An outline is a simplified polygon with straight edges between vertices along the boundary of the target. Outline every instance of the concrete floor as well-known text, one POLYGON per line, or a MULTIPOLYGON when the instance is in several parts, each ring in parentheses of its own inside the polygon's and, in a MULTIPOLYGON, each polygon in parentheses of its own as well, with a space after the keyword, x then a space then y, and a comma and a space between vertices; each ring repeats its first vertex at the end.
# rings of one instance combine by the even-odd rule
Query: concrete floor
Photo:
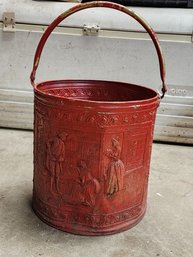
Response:
POLYGON ((37 257, 41 256, 50 257, 127 257, 171 257, 193 257, 193 147, 161 144, 154 144, 152 156, 148 201, 148 208, 145 218, 135 227, 128 231, 116 235, 103 237, 91 237, 77 236, 62 232, 48 226, 42 222, 36 217, 31 209, 30 204, 32 189, 32 140, 32 132, 27 131, 9 130, 2 129, 0 132, 0 256, 3 257, 37 257))

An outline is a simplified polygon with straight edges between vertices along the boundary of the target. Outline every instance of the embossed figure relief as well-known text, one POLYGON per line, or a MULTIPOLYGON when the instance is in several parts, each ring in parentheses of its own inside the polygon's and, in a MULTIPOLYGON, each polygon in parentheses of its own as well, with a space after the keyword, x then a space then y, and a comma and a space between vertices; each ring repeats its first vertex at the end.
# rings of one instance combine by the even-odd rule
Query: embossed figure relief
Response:
POLYGON ((72 196, 72 203, 74 199, 76 203, 86 205, 84 206, 89 206, 91 207, 95 205, 95 202, 97 194, 100 192, 100 185, 97 179, 93 177, 87 166, 87 164, 85 160, 79 160, 77 163, 77 171, 78 175, 77 179, 74 184, 72 193, 71 198, 72 196), (77 200, 78 198, 78 202, 76 202, 77 200))
POLYGON ((109 159, 109 163, 105 174, 106 186, 106 194, 110 196, 111 195, 112 195, 123 189, 123 178, 125 170, 125 168, 124 164, 120 159, 121 151, 121 147, 119 142, 119 138, 112 138, 111 143, 112 144, 110 149, 107 149, 106 153, 105 154, 109 159))
POLYGON ((65 160, 65 143, 67 139, 68 134, 66 132, 62 132, 62 133, 57 134, 56 138, 50 140, 47 144, 47 151, 46 162, 46 166, 50 174, 50 190, 52 194, 57 193, 59 193, 59 189, 58 184, 59 186, 59 180, 60 174, 62 171, 62 165, 65 160))
POLYGON ((55 200, 61 203, 68 203, 69 205, 93 207, 95 204, 97 196, 101 189, 100 183, 93 175, 93 170, 95 167, 96 155, 95 155, 98 150, 97 145, 92 143, 83 141, 84 137, 83 135, 81 138, 76 138, 76 134, 69 135, 65 132, 61 132, 63 133, 58 133, 55 137, 49 140, 46 146, 46 160, 45 164, 50 176, 49 177, 50 180, 49 191, 52 195, 55 195, 55 200))

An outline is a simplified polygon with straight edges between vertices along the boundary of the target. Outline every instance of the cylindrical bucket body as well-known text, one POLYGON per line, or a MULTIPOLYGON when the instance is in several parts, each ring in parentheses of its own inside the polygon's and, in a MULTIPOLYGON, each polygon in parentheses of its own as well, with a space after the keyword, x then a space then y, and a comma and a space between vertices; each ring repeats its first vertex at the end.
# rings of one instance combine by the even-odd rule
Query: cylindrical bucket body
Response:
POLYGON ((101 81, 66 80, 45 82, 38 84, 35 89, 34 126, 34 173, 33 208, 38 216, 45 222, 52 226, 65 231, 85 235, 102 235, 116 233, 127 229, 139 222, 145 213, 150 159, 156 110, 159 104, 159 95, 151 89, 125 83, 101 81))

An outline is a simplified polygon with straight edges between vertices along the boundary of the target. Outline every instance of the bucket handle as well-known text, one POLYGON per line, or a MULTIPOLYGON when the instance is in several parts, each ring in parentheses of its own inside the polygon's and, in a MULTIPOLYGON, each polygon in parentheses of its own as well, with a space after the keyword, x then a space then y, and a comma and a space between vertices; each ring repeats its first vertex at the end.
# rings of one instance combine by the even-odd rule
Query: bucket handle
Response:
POLYGON ((35 85, 35 79, 36 71, 38 67, 42 51, 45 44, 47 40, 51 33, 58 24, 66 18, 72 14, 85 9, 96 7, 103 7, 108 8, 115 9, 124 13, 130 16, 140 23, 148 33, 152 40, 156 49, 159 61, 160 72, 160 76, 162 81, 162 93, 161 98, 163 98, 167 90, 167 88, 165 82, 165 67, 164 60, 162 52, 158 38, 154 31, 148 23, 142 18, 133 11, 121 5, 115 3, 103 1, 95 1, 93 2, 89 2, 77 5, 64 12, 55 19, 47 28, 43 34, 41 38, 37 47, 34 59, 33 67, 30 78, 32 86, 34 87, 35 85))

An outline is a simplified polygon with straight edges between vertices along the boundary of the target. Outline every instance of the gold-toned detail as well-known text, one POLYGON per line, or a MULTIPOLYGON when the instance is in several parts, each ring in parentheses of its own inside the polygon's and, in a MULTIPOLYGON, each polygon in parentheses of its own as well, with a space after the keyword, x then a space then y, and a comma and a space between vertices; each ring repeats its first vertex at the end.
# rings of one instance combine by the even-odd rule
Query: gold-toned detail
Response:
POLYGON ((35 63, 35 67, 37 67, 39 63, 40 58, 38 56, 35 63))

